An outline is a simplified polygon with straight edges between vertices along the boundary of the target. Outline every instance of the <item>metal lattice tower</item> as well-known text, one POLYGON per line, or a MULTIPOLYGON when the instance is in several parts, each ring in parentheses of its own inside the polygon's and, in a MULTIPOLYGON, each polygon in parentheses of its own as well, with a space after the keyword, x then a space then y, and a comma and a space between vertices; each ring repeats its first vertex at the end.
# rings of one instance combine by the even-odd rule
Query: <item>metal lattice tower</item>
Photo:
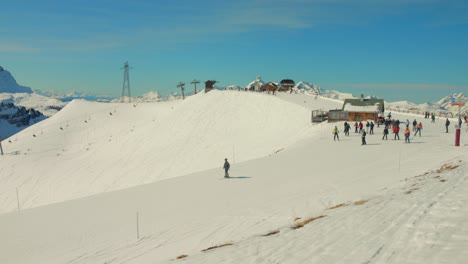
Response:
POLYGON ((181 88, 183 99, 185 99, 184 90, 185 83, 179 82, 180 83, 176 86, 179 88, 181 88))
POLYGON ((195 79, 190 83, 193 84, 194 84, 194 89, 195 87, 194 93, 197 94, 197 84, 201 82, 200 81, 195 79))
POLYGON ((125 97, 124 98, 126 91, 127 93, 129 103, 131 100, 130 86, 129 75, 129 70, 130 68, 128 62, 125 62, 124 67, 120 69, 124 69, 124 76, 122 92, 121 102, 123 102, 125 97))

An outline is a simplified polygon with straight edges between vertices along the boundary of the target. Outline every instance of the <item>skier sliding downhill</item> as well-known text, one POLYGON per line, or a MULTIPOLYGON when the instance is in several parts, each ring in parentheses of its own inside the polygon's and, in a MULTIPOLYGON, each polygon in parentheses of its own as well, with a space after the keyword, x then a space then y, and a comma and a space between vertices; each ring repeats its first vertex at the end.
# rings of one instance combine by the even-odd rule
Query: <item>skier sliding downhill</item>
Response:
POLYGON ((228 173, 230 166, 229 161, 228 163, 227 158, 225 158, 225 162, 223 167, 225 171, 225 176, 223 177, 228 178, 229 178, 229 173, 228 173))

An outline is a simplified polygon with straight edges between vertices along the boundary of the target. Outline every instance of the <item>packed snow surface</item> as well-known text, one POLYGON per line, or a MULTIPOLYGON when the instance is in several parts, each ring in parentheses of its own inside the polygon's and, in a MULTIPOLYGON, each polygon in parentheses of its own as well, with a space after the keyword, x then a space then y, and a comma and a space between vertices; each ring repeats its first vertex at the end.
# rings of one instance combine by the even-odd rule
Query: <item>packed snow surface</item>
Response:
POLYGON ((433 123, 419 115, 392 113, 399 120, 416 119, 424 124, 422 136, 411 136, 411 143, 405 145, 404 140, 382 140, 382 127, 374 127, 375 134, 367 136, 367 145, 361 146, 360 135, 351 131, 349 137, 340 132, 340 141, 333 141, 332 129, 336 124, 342 132, 343 122, 314 124, 310 123, 310 110, 342 108, 340 101, 303 94, 285 94, 271 95, 239 91, 214 91, 189 97, 185 100, 144 104, 110 104, 75 101, 50 119, 33 126, 2 142, 6 155, 1 157, 0 184, 0 263, 254 263, 463 263, 468 257, 468 157, 466 149, 468 133, 463 129, 461 147, 454 147, 454 126, 445 134, 444 117, 433 123), (224 157, 231 162, 230 179, 223 179, 224 157))

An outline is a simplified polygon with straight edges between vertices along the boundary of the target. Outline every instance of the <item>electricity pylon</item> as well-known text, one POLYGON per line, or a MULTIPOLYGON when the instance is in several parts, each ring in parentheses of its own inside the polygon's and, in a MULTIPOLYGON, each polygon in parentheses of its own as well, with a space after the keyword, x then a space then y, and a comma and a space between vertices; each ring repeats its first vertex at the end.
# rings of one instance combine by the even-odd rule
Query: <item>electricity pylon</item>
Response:
POLYGON ((129 70, 130 68, 128 62, 125 62, 124 67, 120 69, 124 69, 124 76, 122 92, 121 102, 125 101, 124 100, 125 92, 129 93, 128 94, 129 102, 131 102, 130 84, 129 77, 129 70))

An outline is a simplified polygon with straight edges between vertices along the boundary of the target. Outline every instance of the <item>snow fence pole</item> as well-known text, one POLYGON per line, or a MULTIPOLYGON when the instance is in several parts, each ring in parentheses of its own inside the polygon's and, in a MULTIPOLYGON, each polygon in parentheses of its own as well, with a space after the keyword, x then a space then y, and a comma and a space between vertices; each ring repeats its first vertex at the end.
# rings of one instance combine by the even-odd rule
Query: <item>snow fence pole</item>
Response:
POLYGON ((137 211, 136 216, 136 228, 137 236, 137 240, 139 240, 139 215, 137 211))
POLYGON ((4 155, 2 146, 1 143, 2 139, 0 136, 0 152, 2 156, 4 155))
POLYGON ((20 210, 19 194, 18 187, 16 187, 16 192, 17 202, 17 206, 19 212, 20 210))

